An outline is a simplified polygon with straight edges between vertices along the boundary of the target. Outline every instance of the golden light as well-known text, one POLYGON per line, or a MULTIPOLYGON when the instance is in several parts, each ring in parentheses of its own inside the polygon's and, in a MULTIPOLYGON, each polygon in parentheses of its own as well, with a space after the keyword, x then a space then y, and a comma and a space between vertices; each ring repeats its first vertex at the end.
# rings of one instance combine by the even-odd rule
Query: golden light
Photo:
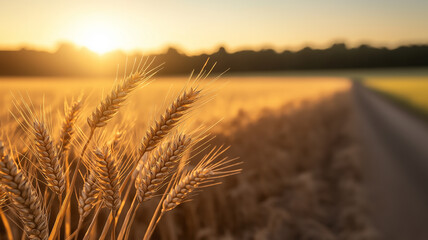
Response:
POLYGON ((82 24, 82 25, 77 32, 74 42, 79 45, 86 47, 91 50, 97 53, 101 54, 120 48, 119 36, 121 36, 121 32, 119 28, 112 24, 110 24, 106 21, 88 21, 82 24))

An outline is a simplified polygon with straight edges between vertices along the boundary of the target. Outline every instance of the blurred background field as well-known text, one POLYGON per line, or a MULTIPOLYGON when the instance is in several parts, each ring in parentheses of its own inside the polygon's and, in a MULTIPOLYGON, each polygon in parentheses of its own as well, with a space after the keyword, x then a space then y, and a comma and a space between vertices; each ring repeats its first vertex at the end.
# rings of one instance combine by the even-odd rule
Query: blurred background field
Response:
MULTIPOLYGON (((191 113, 192 117, 182 127, 190 130, 200 125, 213 126, 211 133, 216 135, 212 145, 231 145, 229 156, 238 156, 242 159, 244 172, 214 189, 204 191, 191 203, 182 205, 174 212, 165 216, 155 234, 155 239, 259 239, 308 238, 333 239, 336 234, 345 238, 356 235, 375 239, 377 234, 369 218, 369 211, 362 194, 359 155, 352 130, 352 115, 349 92, 352 83, 347 79, 336 77, 268 77, 255 76, 249 77, 228 76, 216 81, 200 82, 212 92, 206 96, 207 102, 199 106, 191 113)), ((7 137, 16 141, 26 142, 26 134, 11 116, 8 110, 15 111, 13 101, 30 98, 36 110, 43 102, 53 123, 61 121, 61 109, 65 98, 69 99, 84 92, 88 95, 83 116, 77 124, 85 126, 85 117, 111 85, 112 81, 87 79, 70 79, 56 82, 52 79, 22 79, 2 79, 6 87, 2 89, 4 107, 1 114, 2 137, 7 137)), ((147 123, 161 112, 169 101, 186 83, 186 77, 165 78, 161 77, 132 96, 125 108, 108 129, 112 132, 125 126, 122 122, 139 127, 134 130, 126 129, 126 142, 130 149, 136 149, 139 139, 147 127, 147 123)), ((140 211, 130 238, 139 239, 142 235, 152 210, 157 201, 148 201, 140 211)), ((103 211, 100 219, 107 217, 103 211)), ((60 130, 54 127, 54 134, 60 130)))
MULTIPOLYGON (((276 108, 288 102, 298 102, 302 100, 316 99, 320 97, 329 95, 334 92, 344 90, 349 87, 349 82, 346 78, 336 77, 306 77, 234 76, 226 77, 204 83, 212 93, 209 103, 199 111, 205 120, 218 119, 222 118, 231 119, 237 115, 239 111, 253 110, 255 114, 264 108, 276 108)), ((4 103, 11 102, 12 94, 19 93, 23 95, 27 93, 35 98, 42 98, 43 96, 51 101, 61 101, 65 98, 70 98, 77 93, 81 92, 96 98, 109 91, 114 82, 114 78, 108 79, 55 78, 1 78, 2 86, 1 93, 4 103)), ((187 84, 188 77, 159 77, 153 82, 144 88, 144 92, 137 94, 129 104, 135 104, 136 112, 150 112, 159 107, 169 98, 187 84)))
MULTIPOLYGON (((215 81, 213 77, 201 83, 209 92, 202 104, 198 105, 182 128, 189 129, 204 125, 213 128, 209 131, 217 136, 212 143, 216 145, 232 145, 228 156, 239 156, 243 161, 243 173, 223 185, 203 192, 191 203, 185 204, 166 216, 155 232, 154 239, 354 239, 379 239, 381 235, 372 220, 373 210, 366 197, 364 163, 355 124, 355 115, 351 90, 353 80, 362 82, 373 89, 406 99, 416 99, 423 103, 423 87, 427 78, 419 76, 420 70, 407 72, 408 77, 395 77, 396 73, 383 70, 372 71, 330 71, 323 74, 303 71, 302 75, 292 76, 288 74, 228 74, 215 81)), ((3 106, 0 121, 2 136, 24 142, 27 137, 10 113, 16 111, 13 102, 25 98, 38 108, 43 102, 53 123, 62 121, 63 102, 83 94, 86 105, 83 116, 77 124, 85 126, 85 116, 110 89, 114 82, 113 78, 10 77, 1 79, 2 85, 1 93, 3 106)), ((149 122, 164 110, 168 104, 187 83, 188 77, 162 76, 133 94, 123 110, 108 128, 111 132, 128 127, 120 123, 126 118, 129 126, 139 126, 126 133, 128 148, 135 149, 149 122)), ((147 226, 151 210, 155 208, 156 201, 150 201, 142 207, 136 220, 137 226, 147 226)), ((134 227, 130 239, 138 239, 142 236, 144 227, 134 227)), ((58 134, 60 129, 53 127, 54 134, 58 134)), ((106 218, 106 212, 101 212, 101 219, 106 218)))
POLYGON ((392 76, 390 77, 374 77, 368 78, 364 80, 364 84, 369 87, 391 98, 404 107, 414 111, 419 114, 428 116, 427 114, 428 110, 428 78, 423 76, 417 77, 400 77, 392 76))

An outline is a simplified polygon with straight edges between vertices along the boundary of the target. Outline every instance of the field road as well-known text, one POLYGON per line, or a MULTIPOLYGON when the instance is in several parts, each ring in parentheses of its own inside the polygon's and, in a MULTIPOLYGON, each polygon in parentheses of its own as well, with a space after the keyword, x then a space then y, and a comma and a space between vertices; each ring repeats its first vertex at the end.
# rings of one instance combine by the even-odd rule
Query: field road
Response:
POLYGON ((428 240, 428 125, 392 104, 377 94, 363 87, 358 81, 354 81, 353 92, 357 116, 358 136, 361 141, 364 159, 363 169, 365 176, 365 182, 374 223, 386 240, 428 240))

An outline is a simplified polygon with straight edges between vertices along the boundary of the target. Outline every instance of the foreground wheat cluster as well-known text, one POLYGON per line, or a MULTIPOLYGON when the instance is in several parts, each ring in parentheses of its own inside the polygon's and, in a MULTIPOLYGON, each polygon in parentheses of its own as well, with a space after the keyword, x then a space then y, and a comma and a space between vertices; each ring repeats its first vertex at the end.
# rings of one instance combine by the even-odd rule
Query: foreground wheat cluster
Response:
POLYGON ((87 126, 78 126, 78 120, 84 109, 84 100, 80 97, 67 106, 58 137, 54 136, 51 131, 53 127, 42 106, 39 114, 31 103, 24 102, 15 104, 18 113, 14 115, 26 132, 30 140, 26 149, 20 149, 16 143, 6 136, 2 136, 0 144, 0 205, 10 211, 1 211, 4 224, 9 238, 13 238, 10 223, 19 225, 23 232, 23 238, 32 239, 127 239, 129 235, 140 206, 151 199, 159 202, 148 225, 143 239, 149 239, 162 216, 182 203, 191 200, 195 193, 202 188, 219 184, 218 179, 239 173, 238 161, 221 156, 228 149, 223 147, 210 147, 208 142, 211 138, 204 127, 188 130, 180 125, 189 117, 191 112, 204 96, 204 88, 200 87, 200 82, 208 76, 212 69, 208 71, 202 70, 195 78, 191 76, 189 82, 159 117, 149 127, 139 144, 131 144, 126 138, 132 134, 132 129, 124 122, 122 128, 110 133, 106 131, 106 125, 119 111, 131 93, 149 83, 160 67, 152 67, 153 61, 144 60, 139 63, 135 71, 118 81, 112 90, 91 113, 87 119, 87 126), (101 229, 97 229, 98 215, 108 210, 109 214, 101 229), (72 229, 71 219, 78 219, 77 227, 72 229))

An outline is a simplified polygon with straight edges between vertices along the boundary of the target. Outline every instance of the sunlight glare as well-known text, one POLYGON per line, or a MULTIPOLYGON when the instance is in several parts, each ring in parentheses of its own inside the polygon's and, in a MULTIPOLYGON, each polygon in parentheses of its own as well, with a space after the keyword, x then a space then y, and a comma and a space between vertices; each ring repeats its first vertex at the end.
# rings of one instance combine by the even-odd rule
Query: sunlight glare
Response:
POLYGON ((85 24, 81 30, 76 40, 75 39, 76 44, 86 47, 91 50, 99 54, 103 54, 105 53, 120 48, 118 38, 121 35, 119 29, 114 26, 109 24, 105 22, 99 21, 101 22, 94 22, 85 24))

